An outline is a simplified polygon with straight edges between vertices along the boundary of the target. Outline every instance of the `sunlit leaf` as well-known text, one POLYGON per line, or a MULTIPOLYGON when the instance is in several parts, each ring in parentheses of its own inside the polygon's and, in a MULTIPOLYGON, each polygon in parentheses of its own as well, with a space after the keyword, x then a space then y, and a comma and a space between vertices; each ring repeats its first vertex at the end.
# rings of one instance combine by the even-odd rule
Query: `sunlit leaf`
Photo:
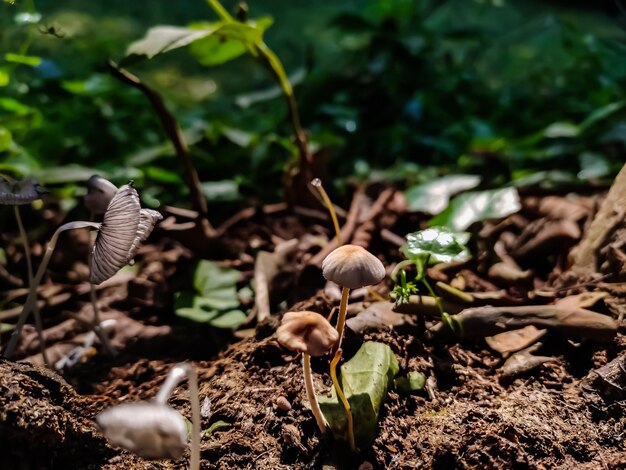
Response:
POLYGON ((470 238, 470 234, 466 232, 456 232, 444 227, 432 227, 417 232, 411 233, 406 236, 408 243, 402 246, 401 251, 407 259, 414 260, 418 258, 428 258, 430 264, 458 262, 468 260, 471 255, 466 245, 470 238))
POLYGON ((133 43, 127 48, 126 55, 128 56, 133 55, 144 56, 151 58, 159 54, 167 52, 177 48, 186 46, 197 40, 208 36, 213 33, 220 27, 221 23, 214 23, 210 28, 200 29, 195 29, 177 26, 156 26, 149 29, 145 37, 133 43))
POLYGON ((8 85, 10 81, 10 75, 7 69, 0 67, 0 87, 4 87, 8 85))
MULTIPOLYGON (((228 24, 228 27, 224 26, 212 35, 193 42, 190 47, 190 52, 198 61, 202 65, 208 66, 221 64, 239 57, 247 52, 247 45, 261 41, 263 32, 272 24, 273 20, 267 17, 256 20, 253 22, 228 24)), ((197 23, 189 26, 192 28, 209 28, 214 25, 211 23, 197 23)))
POLYGON ((407 202, 407 206, 410 211, 419 211, 431 214, 438 214, 444 210, 447 206, 450 198, 453 195, 475 187, 480 183, 480 177, 476 175, 448 175, 437 179, 408 188, 405 193, 405 197, 407 202))
POLYGON ((468 192, 454 198, 446 209, 440 214, 429 221, 429 225, 434 226, 446 226, 453 230, 460 231, 464 230, 476 222, 496 218, 503 218, 520 210, 521 206, 518 193, 515 188, 508 187, 500 189, 472 192, 468 192))
POLYGON ((35 67, 41 64, 41 57, 24 55, 12 53, 5 53, 4 58, 7 62, 20 64, 35 67))
POLYGON ((4 127, 0 126, 0 152, 2 152, 8 149, 12 142, 13 141, 12 136, 10 131, 4 127))
MULTIPOLYGON (((343 391, 350 404, 354 422, 355 439, 359 446, 366 446, 375 438, 380 407, 386 397, 390 386, 399 369, 395 356, 389 347, 382 343, 368 341, 363 344, 354 357, 341 366, 341 380, 343 391)), ((333 389, 330 397, 326 396, 319 397, 320 407, 332 430, 334 436, 345 440, 347 435, 345 410, 339 402, 333 389)))

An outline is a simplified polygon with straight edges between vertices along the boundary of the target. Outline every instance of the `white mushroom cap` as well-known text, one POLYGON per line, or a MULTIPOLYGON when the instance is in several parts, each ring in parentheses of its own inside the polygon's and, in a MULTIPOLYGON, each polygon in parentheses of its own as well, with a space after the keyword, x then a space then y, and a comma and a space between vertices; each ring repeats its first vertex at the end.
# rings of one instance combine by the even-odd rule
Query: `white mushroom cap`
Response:
POLYGON ((95 214, 103 214, 116 193, 118 188, 113 183, 98 175, 93 175, 87 180, 86 184, 88 192, 84 199, 85 205, 89 211, 95 214))
POLYGON ((187 433, 184 419, 180 413, 168 406, 147 402, 136 402, 115 406, 105 410, 96 417, 96 421, 103 433, 112 445, 122 447, 144 458, 150 459, 169 458, 179 458, 187 447, 187 433))
POLYGON ((339 338, 337 330, 321 315, 315 312, 307 311, 299 311, 297 312, 289 312, 284 315, 280 326, 276 332, 278 342, 285 347, 291 350, 307 353, 313 356, 321 356, 333 346, 339 338))
POLYGON ((361 246, 348 244, 339 247, 334 250, 326 257, 322 263, 323 276, 328 280, 334 282, 340 286, 352 289, 358 288, 379 283, 385 278, 385 269, 381 261, 361 246))
POLYGON ((100 284, 111 277, 132 260, 137 250, 151 233, 155 225, 162 217, 160 213, 149 209, 144 209, 140 207, 139 197, 135 189, 130 185, 124 185, 117 190, 104 213, 103 222, 99 230, 90 259, 90 281, 94 284, 100 284))

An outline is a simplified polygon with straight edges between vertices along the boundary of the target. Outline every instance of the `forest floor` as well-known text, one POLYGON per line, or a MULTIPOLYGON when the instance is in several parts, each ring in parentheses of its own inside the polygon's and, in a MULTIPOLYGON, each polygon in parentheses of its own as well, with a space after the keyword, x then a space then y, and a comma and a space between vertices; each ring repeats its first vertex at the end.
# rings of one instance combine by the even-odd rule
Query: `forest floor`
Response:
MULTIPOLYGON (((353 324, 344 343, 344 356, 350 358, 365 340, 384 342, 394 351, 402 373, 418 370, 428 377, 426 389, 407 394, 390 391, 381 408, 376 441, 353 456, 344 443, 321 435, 307 406, 298 355, 280 347, 274 336, 281 315, 256 321, 254 314, 237 333, 182 322, 173 315, 173 294, 189 284, 188 272, 195 256, 164 223, 137 255, 138 270, 121 272, 97 290, 102 316, 118 320, 111 340, 120 353, 114 357, 101 352, 97 343, 63 377, 43 367, 34 329, 26 329, 18 349, 20 363, 0 360, 0 468, 9 469, 184 468, 189 459, 148 461, 108 445, 93 420, 102 409, 120 403, 153 398, 173 363, 190 361, 198 370, 203 411, 202 468, 260 468, 264 469, 355 468, 564 468, 611 469, 626 468, 626 279, 613 268, 626 241, 611 239, 617 254, 604 254, 598 269, 612 270, 590 281, 566 276, 571 249, 579 244, 595 215, 602 194, 573 196, 522 193, 522 210, 503 220, 473 224, 472 258, 468 263, 430 267, 429 277, 473 294, 471 305, 448 299, 448 313, 457 313, 468 307, 554 306, 564 299, 575 304, 569 313, 590 310, 616 322, 616 332, 607 336, 587 334, 587 325, 555 324, 484 338, 480 334, 462 339, 427 335, 417 312, 394 313, 389 299, 392 281, 352 292, 353 314, 360 310, 378 311, 366 325, 353 324)), ((255 254, 260 250, 271 252, 295 238, 269 283, 272 312, 308 309, 327 315, 338 302, 338 288, 325 284, 319 264, 333 234, 328 218, 320 211, 293 212, 275 207, 251 211, 227 229, 205 256, 241 271, 240 286, 248 285, 254 274, 255 254)), ((49 355, 54 362, 84 340, 92 313, 85 277, 89 237, 78 230, 64 236, 51 265, 49 278, 40 291, 49 355)), ((362 245, 391 267, 404 258, 398 250, 405 234, 425 227, 426 215, 407 212, 401 193, 376 184, 356 193, 344 218, 344 241, 362 245)), ((331 389, 327 356, 312 360, 319 394, 331 389)), ((169 403, 190 419, 188 391, 181 385, 169 403)), ((8 251, 7 272, 19 272, 24 264, 18 247, 8 251)), ((5 297, 23 298, 24 291, 4 277, 1 281, 5 297)), ((431 329, 438 321, 428 315, 424 327, 431 329)), ((38 263, 42 244, 36 244, 32 251, 38 263)))

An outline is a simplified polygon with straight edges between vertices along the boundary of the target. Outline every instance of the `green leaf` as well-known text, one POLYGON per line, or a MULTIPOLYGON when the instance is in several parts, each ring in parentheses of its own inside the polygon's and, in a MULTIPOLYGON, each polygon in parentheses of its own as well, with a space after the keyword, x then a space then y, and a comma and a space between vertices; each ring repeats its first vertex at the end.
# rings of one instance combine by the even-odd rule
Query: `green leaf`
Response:
POLYGON ((622 110, 626 107, 626 101, 618 101, 599 108, 590 113, 579 125, 579 130, 581 134, 588 130, 595 125, 600 122, 610 117, 618 112, 622 110))
POLYGON ((399 377, 394 380, 394 386, 397 391, 403 393, 409 393, 415 391, 419 391, 423 389, 426 383, 426 378, 424 374, 416 371, 412 371, 407 374, 407 376, 399 377))
POLYGON ((8 70, 4 68, 0 67, 0 87, 4 87, 8 85, 10 81, 10 75, 8 70))
POLYGON ((584 152, 578 156, 579 158, 581 169, 577 176, 582 180, 607 177, 610 173, 610 164, 607 158, 601 154, 590 152, 584 152))
POLYGON ((208 429, 202 431, 201 436, 203 438, 205 438, 209 436, 215 432, 221 429, 226 429, 232 427, 231 423, 222 420, 218 420, 210 425, 208 429))
POLYGON ((216 328, 235 329, 246 321, 246 314, 238 309, 240 302, 236 288, 236 284, 240 277, 239 272, 231 268, 221 267, 211 261, 203 260, 197 264, 194 274, 194 283, 195 293, 187 292, 177 293, 175 297, 175 311, 178 316, 200 323, 207 323, 216 328))
POLYGON ((500 189, 472 192, 465 193, 453 199, 447 208, 440 214, 429 221, 429 225, 434 226, 445 226, 456 231, 461 231, 466 229, 474 223, 479 221, 496 218, 503 218, 520 210, 521 206, 517 189, 510 187, 500 189))
POLYGON ((146 169, 146 176, 151 179, 155 181, 160 183, 173 184, 183 186, 184 182, 178 172, 155 166, 151 166, 146 169))
POLYGON ((68 165, 66 166, 59 166, 41 169, 36 171, 34 174, 35 178, 42 184, 57 184, 75 182, 86 182, 93 174, 103 174, 103 172, 99 170, 78 165, 68 165))
MULTIPOLYGON (((359 446, 364 447, 373 441, 376 436, 377 424, 380 407, 386 396, 393 379, 399 369, 397 361, 389 346, 376 342, 365 342, 357 352, 355 356, 341 366, 341 381, 343 390, 350 404, 354 420, 355 438, 359 446)), ((330 426, 335 437, 345 439, 347 435, 345 410, 339 402, 333 389, 330 397, 326 396, 319 397, 319 401, 322 411, 330 426)))
POLYGON ((41 58, 36 56, 30 56, 12 53, 5 53, 4 58, 7 62, 20 64, 35 67, 41 64, 41 58))
POLYGON ((437 179, 408 188, 405 193, 408 209, 414 212, 419 211, 434 215, 440 213, 447 207, 450 197, 455 194, 476 187, 480 182, 480 177, 476 175, 448 175, 437 179))
POLYGON ((159 54, 167 52, 177 48, 186 46, 197 40, 204 38, 214 33, 221 25, 221 23, 213 23, 210 28, 198 29, 176 26, 156 26, 149 29, 145 37, 129 45, 126 52, 127 56, 135 55, 140 56, 145 56, 149 59, 159 54))
POLYGON ((0 126, 0 152, 2 152, 8 149, 13 141, 12 136, 10 131, 4 127, 0 126))
POLYGON ((210 321, 211 325, 217 328, 228 329, 235 329, 245 323, 247 317, 245 313, 240 310, 231 310, 227 311, 221 312, 210 321))
POLYGON ((401 247, 401 252, 405 255, 407 259, 414 260, 418 258, 424 259, 428 258, 430 264, 457 262, 465 261, 472 257, 466 245, 470 238, 470 234, 466 232, 456 232, 444 227, 432 227, 427 229, 405 235, 408 243, 401 247))
POLYGON ((224 202, 225 201, 235 201, 240 199, 239 186, 234 180, 223 180, 221 181, 201 182, 201 190, 206 199, 213 202, 218 201, 224 202))
MULTIPOLYGON (((234 22, 225 24, 212 35, 193 42, 190 47, 190 52, 198 61, 201 65, 208 66, 221 64, 234 59, 246 53, 250 44, 261 42, 264 31, 272 24, 273 20, 269 16, 258 20, 245 23, 234 22)), ((212 28, 216 23, 197 23, 190 25, 190 28, 212 28)))
POLYGON ((0 333, 4 333, 13 330, 15 326, 14 324, 4 323, 0 323, 0 333))
POLYGON ((234 288, 240 277, 240 273, 235 269, 226 267, 222 267, 215 263, 207 260, 201 260, 195 268, 194 279, 194 287, 198 293, 205 295, 212 293, 223 288, 234 288))
POLYGON ((214 35, 199 40, 190 45, 189 51, 201 65, 206 66, 218 65, 234 59, 246 53, 247 49, 245 43, 237 40, 221 38, 214 35))
POLYGON ((576 137, 579 135, 580 131, 579 127, 573 123, 565 122, 555 122, 547 127, 543 132, 543 136, 547 138, 567 138, 576 137))

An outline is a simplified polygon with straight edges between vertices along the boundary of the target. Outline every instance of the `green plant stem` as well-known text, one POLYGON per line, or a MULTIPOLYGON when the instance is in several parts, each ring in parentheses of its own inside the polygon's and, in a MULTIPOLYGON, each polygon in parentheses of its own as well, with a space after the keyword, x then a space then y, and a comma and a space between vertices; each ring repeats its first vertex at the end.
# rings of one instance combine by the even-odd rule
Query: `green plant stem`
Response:
POLYGON ((442 317, 445 313, 442 306, 441 302, 439 298, 434 291, 425 277, 423 277, 420 280, 424 286, 425 286, 429 293, 431 297, 433 297, 435 303, 442 317))
POLYGON ((154 400, 158 404, 165 406, 175 387, 186 377, 188 382, 192 415, 192 424, 190 470, 200 470, 200 458, 201 420, 199 398, 199 391, 197 374, 194 368, 188 364, 184 363, 180 363, 173 367, 154 400))
POLYGON ((305 386, 306 393, 311 407, 311 409, 321 433, 324 434, 326 431, 326 422, 319 405, 315 391, 311 367, 310 356, 308 353, 303 353, 302 361, 305 386))
POLYGON ((393 282, 397 284, 397 277, 399 272, 407 267, 415 265, 413 264, 415 263, 411 260, 403 260, 396 265, 392 271, 390 276, 393 282))
MULTIPOLYGON (((27 266, 29 289, 33 286, 33 275, 32 260, 27 235, 22 220, 18 205, 14 205, 14 210, 24 250, 27 266)), ((35 301, 33 311, 35 321, 35 325, 38 336, 40 349, 44 363, 46 366, 50 367, 51 363, 47 354, 43 330, 43 326, 38 304, 36 300, 35 301)))
POLYGON ((340 385, 336 371, 337 365, 342 355, 342 350, 338 348, 330 364, 330 371, 331 377, 336 393, 344 408, 346 413, 347 427, 348 439, 350 447, 353 452, 356 452, 356 446, 355 442, 353 418, 350 405, 340 385))
MULTIPOLYGON (((293 92, 293 88, 289 80, 282 64, 277 55, 262 41, 254 44, 245 44, 248 50, 254 58, 267 68, 280 87, 286 99, 290 118, 293 127, 296 144, 299 153, 301 166, 306 173, 307 180, 311 178, 310 163, 310 155, 308 151, 308 146, 306 134, 302 128, 297 103, 293 92)), ((221 4, 218 0, 207 0, 207 2, 221 20, 227 23, 238 22, 221 4)))
POLYGON ((325 190, 321 181, 319 178, 316 178, 310 182, 316 189, 319 193, 329 213, 332 220, 337 239, 338 245, 343 245, 343 241, 339 224, 335 209, 330 198, 325 190))
POLYGON ((331 353, 334 354, 341 348, 347 313, 347 308, 349 292, 349 288, 343 287, 342 292, 339 314, 336 329, 339 334, 339 338, 333 348, 331 353))
POLYGON ((221 4, 218 0, 207 0, 207 2, 210 6, 221 19, 226 22, 231 22, 236 21, 221 4))
POLYGON ((50 240, 38 269, 34 277, 33 282, 29 287, 29 292, 23 308, 4 355, 5 359, 11 359, 17 346, 21 333, 23 327, 27 320, 29 313, 34 309, 37 299, 37 291, 50 260, 60 234, 64 231, 73 229, 84 228, 99 229, 100 223, 81 221, 67 223, 57 229, 50 240))

